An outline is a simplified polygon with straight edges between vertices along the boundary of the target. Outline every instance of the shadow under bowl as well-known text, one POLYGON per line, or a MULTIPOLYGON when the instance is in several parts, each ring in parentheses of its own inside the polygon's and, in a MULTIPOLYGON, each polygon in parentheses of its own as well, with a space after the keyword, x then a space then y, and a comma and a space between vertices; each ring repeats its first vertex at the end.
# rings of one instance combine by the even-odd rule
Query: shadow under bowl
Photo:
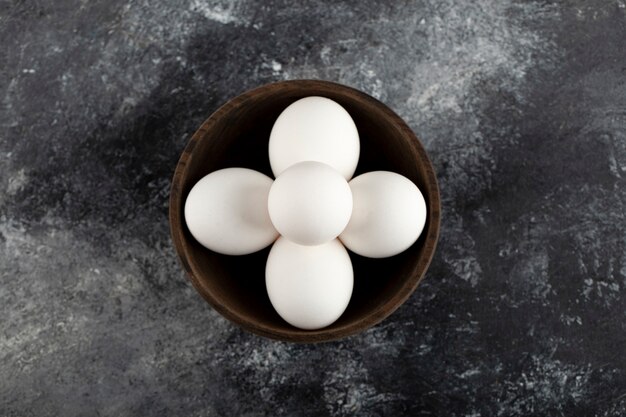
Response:
POLYGON ((171 189, 169 219, 174 245, 183 266, 197 291, 222 315, 248 331, 277 340, 308 343, 333 340, 361 332, 383 320, 397 309, 413 292, 423 277, 433 256, 438 238, 440 219, 440 198, 435 172, 423 146, 403 120, 385 105, 367 94, 336 83, 314 80, 296 80, 268 84, 244 93, 230 100, 209 117, 192 137, 183 152, 176 168, 171 189), (424 229, 418 241, 403 253, 389 258, 371 259, 350 253, 354 269, 354 288, 351 300, 344 314, 333 325, 317 330, 301 330, 286 323, 272 307, 265 288, 265 265, 270 248, 242 257, 217 254, 203 247, 192 236, 184 222, 184 203, 189 192, 196 182, 211 172, 228 167, 243 167, 257 170, 273 178, 268 157, 268 144, 271 128, 279 115, 290 103, 308 96, 322 96, 334 100, 346 109, 354 120, 360 135, 361 153, 355 176, 369 171, 386 170, 404 175, 417 185, 425 198, 428 214, 424 229))

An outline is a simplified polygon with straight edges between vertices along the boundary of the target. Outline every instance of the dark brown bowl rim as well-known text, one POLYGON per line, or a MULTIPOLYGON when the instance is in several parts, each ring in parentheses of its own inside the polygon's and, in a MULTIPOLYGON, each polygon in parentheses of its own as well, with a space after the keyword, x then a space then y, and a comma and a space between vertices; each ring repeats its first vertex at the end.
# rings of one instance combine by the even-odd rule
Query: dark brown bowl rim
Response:
POLYGON ((422 280, 434 254, 439 234, 440 224, 440 195, 436 175, 432 164, 422 144, 407 124, 393 111, 383 103, 368 94, 347 86, 329 81, 315 80, 290 80, 266 84, 247 91, 233 98, 220 107, 204 121, 188 142, 177 164, 172 181, 169 203, 169 215, 170 231, 176 252, 193 286, 212 307, 227 319, 246 330, 262 336, 282 341, 311 343, 335 340, 359 333, 379 323, 398 309, 414 291, 422 280), (429 220, 433 227, 428 227, 423 243, 425 248, 420 258, 400 289, 388 301, 357 320, 338 327, 331 327, 310 331, 295 328, 282 331, 276 331, 239 315, 222 303, 211 292, 195 275, 191 266, 193 262, 187 257, 188 251, 182 225, 181 201, 182 197, 181 183, 187 174, 187 161, 198 141, 203 138, 215 122, 235 108, 244 104, 251 97, 277 88, 310 89, 324 86, 339 90, 345 95, 369 102, 379 109, 411 139, 411 143, 424 166, 428 191, 427 201, 429 220))

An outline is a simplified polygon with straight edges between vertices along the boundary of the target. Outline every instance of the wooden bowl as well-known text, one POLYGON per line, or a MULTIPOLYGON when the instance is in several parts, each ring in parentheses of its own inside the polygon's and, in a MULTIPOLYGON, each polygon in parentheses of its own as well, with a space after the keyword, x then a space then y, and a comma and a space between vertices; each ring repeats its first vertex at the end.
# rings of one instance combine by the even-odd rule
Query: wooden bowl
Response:
POLYGON ((301 342, 318 342, 336 339, 361 332, 383 320, 397 309, 415 289, 424 275, 433 255, 438 237, 440 218, 440 199, 435 172, 423 146, 402 119, 382 103, 363 92, 331 82, 311 80, 298 80, 269 84, 244 93, 227 102, 208 118, 190 140, 182 154, 176 168, 171 189, 169 218, 173 242, 183 266, 197 291, 223 316, 245 329, 260 335, 284 341, 301 342), (323 96, 338 102, 350 113, 358 129, 361 143, 361 154, 355 175, 376 170, 394 171, 407 177, 420 188, 426 201, 428 212, 425 228, 419 240, 405 252, 390 258, 370 259, 350 253, 354 269, 354 288, 351 300, 344 314, 333 325, 317 330, 301 330, 286 323, 274 310, 266 293, 264 271, 269 248, 247 256, 228 256, 215 253, 201 246, 191 235, 184 222, 184 202, 192 186, 204 176, 216 170, 229 167, 244 167, 257 170, 273 178, 268 157, 268 142, 271 129, 279 114, 294 101, 307 96, 323 96))

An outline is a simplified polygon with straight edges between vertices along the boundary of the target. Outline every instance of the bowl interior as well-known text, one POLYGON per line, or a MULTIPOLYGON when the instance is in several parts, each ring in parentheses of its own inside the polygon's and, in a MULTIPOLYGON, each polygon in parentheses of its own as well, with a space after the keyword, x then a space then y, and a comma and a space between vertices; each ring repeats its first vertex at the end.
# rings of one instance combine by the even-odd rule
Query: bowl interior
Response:
POLYGON ((182 155, 173 182, 170 211, 173 240, 182 262, 196 288, 220 313, 248 330, 280 340, 311 342, 334 339, 358 332, 376 323, 393 312, 413 291, 422 277, 433 254, 439 228, 439 196, 434 172, 423 148, 412 132, 394 113, 381 103, 361 92, 332 83, 319 81, 292 81, 267 85, 243 94, 228 102, 209 118, 195 134, 182 155), (348 308, 338 321, 326 328, 314 331, 299 330, 289 325, 280 318, 271 305, 265 288, 264 271, 269 248, 253 254, 239 257, 220 255, 203 247, 193 239, 185 225, 183 215, 184 201, 192 186, 204 176, 216 170, 229 167, 244 167, 257 170, 273 178, 268 157, 268 140, 274 121, 287 106, 298 99, 313 95, 324 96, 336 101, 346 109, 355 121, 361 139, 361 155, 355 176, 369 171, 386 170, 397 172, 411 179, 423 192, 429 212, 425 228, 419 240, 408 250, 394 257, 382 259, 370 259, 350 253, 355 273, 354 292, 348 308))

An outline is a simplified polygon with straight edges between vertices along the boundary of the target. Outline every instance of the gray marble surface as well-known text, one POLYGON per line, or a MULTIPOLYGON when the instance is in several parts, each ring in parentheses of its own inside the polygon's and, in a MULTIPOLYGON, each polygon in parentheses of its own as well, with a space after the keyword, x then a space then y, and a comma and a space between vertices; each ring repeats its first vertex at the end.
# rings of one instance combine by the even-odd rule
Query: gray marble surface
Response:
POLYGON ((626 404, 626 4, 624 0, 579 1, 451 0, 326 2, 236 1, 61 0, 0 1, 0 416, 401 416, 625 416, 626 404), (212 311, 187 282, 170 243, 167 220, 169 184, 178 157, 190 135, 219 104, 245 90, 275 80, 318 77, 363 89, 396 110, 422 139, 437 169, 443 200, 443 221, 440 245, 423 285, 392 317, 361 335, 322 345, 296 345, 274 342, 243 332, 212 311))

